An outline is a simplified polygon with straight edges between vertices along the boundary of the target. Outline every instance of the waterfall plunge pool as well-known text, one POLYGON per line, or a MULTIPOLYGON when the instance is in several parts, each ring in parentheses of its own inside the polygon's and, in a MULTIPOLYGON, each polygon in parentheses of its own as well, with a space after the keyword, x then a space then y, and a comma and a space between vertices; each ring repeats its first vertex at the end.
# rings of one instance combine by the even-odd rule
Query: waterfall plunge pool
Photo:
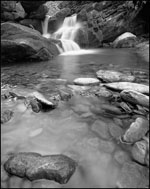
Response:
MULTIPOLYGON (((78 161, 79 165, 71 178, 67 184, 61 185, 52 181, 42 180, 32 182, 13 176, 5 181, 0 182, 2 186, 8 188, 13 188, 17 187, 22 188, 79 188, 115 188, 117 180, 124 162, 131 160, 130 153, 130 147, 127 147, 116 142, 110 133, 110 127, 118 127, 119 125, 129 125, 133 120, 128 118, 117 121, 116 117, 110 117, 104 116, 100 108, 102 103, 106 103, 104 99, 89 98, 77 96, 79 97, 74 97, 67 102, 60 102, 58 107, 53 111, 46 113, 36 113, 29 111, 20 111, 20 102, 2 102, 2 109, 9 108, 13 109, 15 113, 13 119, 1 126, 1 151, 2 161, 4 161, 6 153, 17 152, 35 152, 40 153, 43 155, 58 154, 62 153, 78 161), (102 127, 97 127, 97 123, 102 127)), ((3 84, 15 85, 22 88, 27 94, 29 90, 38 90, 44 94, 49 96, 59 88, 58 79, 66 79, 68 84, 72 84, 73 80, 78 77, 96 77, 96 72, 100 69, 130 71, 137 70, 148 72, 149 65, 137 56, 134 49, 96 49, 84 51, 89 53, 66 55, 60 55, 51 61, 36 63, 25 63, 14 65, 6 65, 1 68, 1 80, 3 84)))

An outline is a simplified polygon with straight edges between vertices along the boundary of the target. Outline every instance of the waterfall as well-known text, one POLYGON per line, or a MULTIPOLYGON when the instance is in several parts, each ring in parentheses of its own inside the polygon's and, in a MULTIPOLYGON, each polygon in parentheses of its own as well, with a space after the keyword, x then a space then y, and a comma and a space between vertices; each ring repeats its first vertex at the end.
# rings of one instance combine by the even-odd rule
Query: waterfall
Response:
POLYGON ((51 15, 46 15, 44 22, 42 22, 43 38, 44 37, 49 38, 50 36, 50 34, 48 32, 48 23, 50 16, 51 15))
POLYGON ((65 18, 62 26, 54 33, 50 35, 47 30, 48 28, 48 21, 50 16, 46 16, 43 26, 43 36, 48 38, 50 37, 52 38, 61 40, 63 49, 62 50, 60 46, 58 49, 60 52, 60 53, 68 51, 80 50, 80 48, 79 46, 74 40, 76 36, 77 30, 82 26, 75 20, 77 19, 77 15, 76 14, 65 18))

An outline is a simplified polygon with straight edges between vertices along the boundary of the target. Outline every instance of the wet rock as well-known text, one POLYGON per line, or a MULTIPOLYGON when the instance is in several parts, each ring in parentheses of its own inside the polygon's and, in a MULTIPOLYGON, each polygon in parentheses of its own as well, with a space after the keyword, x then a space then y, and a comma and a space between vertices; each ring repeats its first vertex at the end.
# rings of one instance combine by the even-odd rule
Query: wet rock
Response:
POLYGON ((100 87, 96 92, 95 95, 99 97, 111 98, 113 95, 113 93, 108 90, 104 87, 100 87))
POLYGON ((149 124, 148 120, 147 120, 143 118, 139 117, 135 120, 136 121, 132 123, 129 128, 128 128, 123 136, 123 141, 131 143, 137 142, 138 141, 145 136, 146 132, 147 133, 149 129, 149 124))
POLYGON ((135 46, 137 42, 136 37, 135 35, 129 32, 126 32, 124 33, 115 39, 113 43, 113 47, 116 48, 127 48, 134 47, 135 46))
POLYGON ((124 134, 124 130, 120 127, 117 125, 113 123, 109 123, 109 128, 108 126, 110 134, 112 137, 117 139, 124 134))
POLYGON ((108 125, 104 122, 100 120, 96 120, 93 124, 91 129, 93 130, 91 131, 95 131, 101 138, 105 139, 109 139, 110 137, 108 129, 108 125))
POLYGON ((107 153, 112 153, 113 152, 115 148, 115 144, 111 141, 99 140, 99 149, 107 153))
POLYGON ((56 102, 52 102, 48 100, 40 93, 36 91, 37 92, 34 92, 28 95, 28 97, 27 97, 25 102, 27 107, 29 107, 29 105, 30 105, 33 111, 37 113, 41 111, 42 111, 46 112, 51 110, 55 108, 56 108, 57 104, 56 102))
POLYGON ((111 89, 119 91, 126 90, 131 90, 146 94, 149 94, 149 86, 143 84, 128 82, 115 82, 111 83, 101 84, 101 86, 104 86, 111 89))
POLYGON ((128 154, 124 151, 118 150, 120 151, 116 151, 114 155, 114 159, 120 164, 122 165, 123 163, 129 161, 130 158, 128 154))
POLYGON ((142 164, 145 164, 145 159, 147 151, 147 142, 143 140, 137 142, 133 145, 132 150, 132 156, 134 160, 142 164))
POLYGON ((1 124, 3 124, 9 121, 13 116, 14 112, 10 110, 4 110, 6 111, 2 111, 1 114, 1 124))
POLYGON ((97 85, 101 82, 97 79, 95 78, 78 78, 73 81, 75 83, 73 84, 80 85, 97 85))
POLYGON ((72 90, 66 89, 61 89, 60 88, 59 93, 61 100, 65 101, 69 101, 67 100, 71 99, 72 95, 73 95, 71 91, 72 90))
POLYGON ((2 61, 3 63, 20 61, 20 62, 30 60, 35 60, 39 61, 43 60, 48 60, 59 54, 59 52, 56 46, 54 41, 49 39, 50 40, 45 39, 39 32, 35 30, 19 24, 6 22, 1 24, 1 41, 2 49, 1 53, 2 57, 2 61))
POLYGON ((106 82, 118 82, 122 81, 127 82, 131 82, 135 80, 135 77, 130 75, 125 74, 117 71, 111 70, 98 70, 100 71, 96 72, 98 78, 106 82))
POLYGON ((120 93, 121 97, 122 98, 126 101, 134 104, 138 104, 143 106, 145 107, 149 107, 149 96, 143 94, 136 91, 130 90, 124 90, 120 93))
POLYGON ((68 157, 64 155, 53 155, 41 156, 40 154, 36 153, 20 153, 12 155, 11 156, 4 164, 4 167, 7 172, 13 175, 29 179, 31 181, 41 179, 53 180, 61 184, 63 184, 67 183, 73 174, 76 168, 77 164, 75 161, 68 157))
POLYGON ((117 187, 122 188, 147 188, 149 185, 149 172, 148 168, 145 167, 133 162, 125 162, 123 165, 122 169, 117 182, 117 187))

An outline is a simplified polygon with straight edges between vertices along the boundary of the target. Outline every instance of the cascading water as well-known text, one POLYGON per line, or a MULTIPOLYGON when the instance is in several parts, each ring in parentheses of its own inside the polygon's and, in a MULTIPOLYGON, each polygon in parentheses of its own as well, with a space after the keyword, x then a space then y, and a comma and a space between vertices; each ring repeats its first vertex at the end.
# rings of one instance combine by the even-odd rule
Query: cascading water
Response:
POLYGON ((57 46, 60 52, 72 51, 76 50, 80 50, 80 48, 79 46, 74 40, 76 36, 77 31, 80 27, 80 24, 76 22, 77 16, 76 14, 70 17, 66 17, 61 28, 57 31, 51 35, 49 34, 47 28, 48 30, 48 22, 49 18, 50 17, 46 16, 43 26, 43 36, 49 38, 49 37, 61 40, 62 44, 63 50, 59 48, 62 48, 57 46))

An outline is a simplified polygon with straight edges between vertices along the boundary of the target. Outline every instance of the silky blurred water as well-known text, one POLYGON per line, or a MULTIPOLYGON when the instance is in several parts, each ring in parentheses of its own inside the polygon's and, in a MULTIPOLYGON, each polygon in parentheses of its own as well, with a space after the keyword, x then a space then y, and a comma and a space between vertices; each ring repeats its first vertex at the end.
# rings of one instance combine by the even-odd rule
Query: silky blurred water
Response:
MULTIPOLYGON (((8 122, 1 126, 1 150, 2 164, 6 159, 6 155, 12 152, 36 152, 43 155, 60 154, 65 154, 78 162, 78 166, 74 174, 67 184, 61 185, 52 181, 40 180, 32 182, 13 176, 6 181, 1 181, 1 186, 5 188, 53 188, 115 188, 117 179, 120 173, 120 170, 124 162, 130 160, 130 148, 118 143, 117 137, 122 134, 133 120, 128 118, 124 119, 120 119, 115 116, 106 116, 101 108, 101 104, 108 104, 107 100, 102 98, 74 96, 67 102, 61 101, 56 109, 52 111, 44 113, 41 112, 37 114, 26 108, 22 101, 1 101, 2 109, 10 109, 14 111, 14 117, 8 122), (113 127, 116 132, 111 132, 113 127)), ((42 88, 42 93, 49 95, 59 86, 51 79, 66 79, 69 84, 72 84, 73 79, 80 77, 96 77, 96 72, 100 69, 109 69, 127 71, 132 70, 140 70, 148 72, 148 64, 138 57, 133 49, 100 49, 98 50, 85 51, 84 54, 60 55, 53 60, 48 62, 16 64, 12 65, 3 65, 1 71, 1 80, 3 84, 11 84, 23 88, 24 94, 26 94, 30 91, 42 88)))

